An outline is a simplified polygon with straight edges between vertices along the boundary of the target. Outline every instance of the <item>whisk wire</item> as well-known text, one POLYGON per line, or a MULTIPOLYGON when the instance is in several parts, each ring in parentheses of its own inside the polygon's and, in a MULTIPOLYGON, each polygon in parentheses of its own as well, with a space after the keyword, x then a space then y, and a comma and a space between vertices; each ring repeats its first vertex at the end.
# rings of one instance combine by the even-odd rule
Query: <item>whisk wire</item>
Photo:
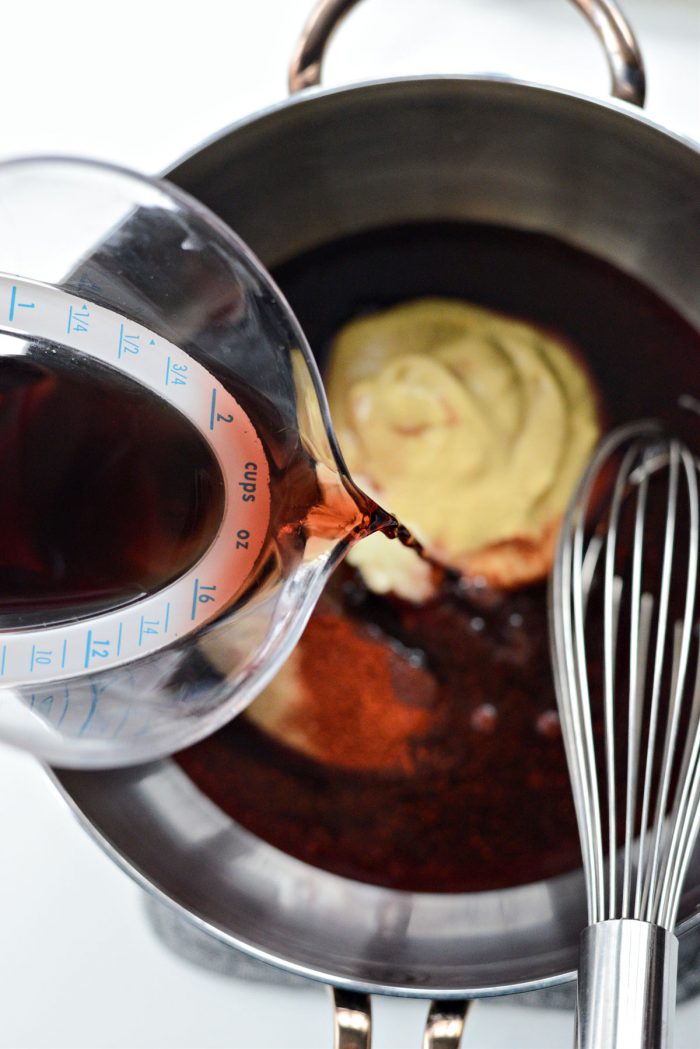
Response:
POLYGON ((661 874, 667 880, 670 873, 668 852, 661 852, 662 840, 666 838, 666 846, 670 848, 670 824, 665 820, 677 751, 676 747, 688 667, 697 581, 698 553, 697 514, 697 487, 694 461, 689 452, 682 450, 677 442, 671 442, 671 481, 668 489, 673 491, 673 530, 675 534, 675 519, 677 510, 679 469, 682 462, 688 487, 690 524, 684 608, 683 618, 674 624, 673 660, 669 707, 654 821, 655 826, 649 896, 647 900, 648 920, 658 923, 662 897, 662 884, 657 887, 661 874))
POLYGON ((605 888, 604 877, 604 852, 602 844, 602 825, 599 794, 597 787, 597 772, 587 668, 586 638, 584 626, 588 597, 588 592, 583 586, 584 542, 584 525, 588 513, 592 484, 582 494, 580 509, 574 533, 573 573, 572 584, 575 646, 573 650, 576 670, 576 683, 572 694, 578 722, 582 727, 581 736, 582 752, 579 756, 579 765, 583 774, 585 786, 585 807, 590 813, 587 827, 590 848, 591 880, 593 884, 593 912, 600 917, 595 920, 602 920, 604 913, 605 888))
POLYGON ((682 879, 700 818, 700 660, 697 666, 690 714, 684 713, 693 636, 700 539, 700 513, 696 461, 680 442, 662 437, 658 427, 645 423, 620 429, 599 447, 565 518, 552 581, 553 590, 561 598, 550 605, 560 711, 579 824, 591 923, 628 916, 672 928, 682 879), (602 679, 603 753, 597 756, 589 669, 598 649, 590 648, 587 622, 591 592, 597 576, 602 581, 602 679), (647 534, 651 475, 660 475, 655 490, 661 499, 662 543, 658 555, 647 534), (687 556, 677 568, 680 496, 688 508, 687 556), (597 487, 610 475, 611 458, 619 456, 610 498, 602 501, 597 487), (684 597, 677 623, 670 622, 671 595, 682 589, 684 597), (621 759, 618 720, 626 717, 626 756, 621 759), (686 724, 690 732, 679 760, 679 732, 686 724), (621 544, 623 513, 626 536, 631 528, 631 546, 621 544), (626 704, 622 695, 622 675, 626 676, 626 704))
MULTIPOLYGON (((686 449, 679 449, 687 485, 689 524, 687 575, 684 614, 683 619, 675 625, 676 635, 680 634, 680 650, 675 664, 672 685, 672 703, 674 710, 674 734, 669 749, 673 755, 687 676, 694 620, 698 562, 698 491, 695 461, 686 449)), ((671 926, 676 915, 670 913, 670 902, 677 893, 672 890, 676 880, 682 877, 676 861, 678 846, 685 822, 685 810, 681 808, 686 804, 689 796, 687 775, 697 743, 697 731, 693 732, 693 718, 696 712, 698 679, 696 675, 689 725, 681 763, 681 769, 671 812, 668 822, 670 831, 669 849, 664 866, 664 877, 659 895, 658 913, 666 920, 659 923, 671 926)), ((659 810, 663 820, 665 806, 659 810)), ((668 776, 670 782, 671 771, 669 767, 668 776)))
POLYGON ((605 439, 592 459, 563 522, 552 578, 550 621, 557 694, 581 840, 590 922, 582 934, 577 1001, 577 1043, 581 1049, 600 1049, 615 1045, 648 1049, 670 1045, 679 941, 673 934, 684 876, 700 829, 700 642, 695 621, 700 549, 700 510, 696 460, 681 442, 665 437, 656 424, 644 422, 619 428, 605 439), (693 680, 690 674, 691 656, 695 661, 693 680))
MULTIPOLYGON (((638 455, 639 448, 635 443, 626 452, 619 467, 614 487, 610 514, 607 525, 604 568, 604 607, 603 630, 604 662, 604 724, 608 833, 608 877, 607 918, 616 915, 617 878, 617 823, 615 750, 616 658, 623 580, 615 571, 617 552, 618 533, 623 500, 628 487, 630 470, 638 455)), ((586 522, 580 522, 581 533, 586 522)))
MULTIPOLYGON (((651 636, 654 607, 654 599, 651 594, 644 592, 640 599, 640 609, 636 676, 637 692, 636 710, 637 718, 637 729, 635 737, 635 760, 637 776, 639 769, 639 757, 641 750, 641 738, 643 706, 647 680, 649 648, 651 636)), ((637 876, 635 886, 635 895, 632 917, 641 920, 642 887, 641 873, 644 863, 644 851, 648 833, 643 816, 640 827, 637 863, 637 876)), ((630 838, 626 834, 625 845, 625 861, 631 872, 633 839, 633 824, 630 830, 630 838)), ((633 795, 634 801, 631 805, 633 822, 637 793, 636 781, 633 795)))
MULTIPOLYGON (((589 762, 594 753, 589 711, 586 720, 580 693, 580 681, 585 669, 585 654, 574 641, 573 602, 568 600, 564 602, 550 601, 550 628, 555 650, 569 653, 571 658, 564 661, 555 661, 555 686, 557 693, 568 765, 577 772, 572 778, 572 789, 579 828, 589 915, 598 915, 602 889, 603 869, 602 854, 595 849, 596 827, 600 836, 600 814, 595 785, 595 766, 591 769, 589 762)), ((579 593, 581 607, 576 614, 581 620, 587 592, 581 584, 581 561, 572 556, 572 537, 577 531, 573 519, 588 512, 592 483, 584 478, 579 488, 579 502, 572 503, 563 525, 561 541, 566 551, 555 561, 551 584, 554 591, 569 595, 579 593), (571 577, 578 564, 576 581, 571 577)))
POLYGON ((628 714, 628 755, 625 816, 625 843, 623 858, 622 917, 630 917, 630 902, 632 879, 632 856, 634 837, 634 828, 642 721, 642 711, 646 673, 647 649, 653 603, 647 595, 642 595, 642 548, 649 479, 645 470, 637 489, 633 544, 630 619, 628 714))
POLYGON ((675 830, 671 842, 668 876, 669 886, 676 886, 664 891, 664 908, 660 922, 670 928, 677 911, 682 883, 682 873, 687 867, 686 850, 693 847, 694 837, 692 833, 693 815, 700 801, 700 769, 697 764, 700 751, 700 660, 696 660, 696 670, 687 740, 679 776, 680 789, 677 794, 670 822, 675 830))
POLYGON ((648 913, 646 920, 658 923, 664 879, 668 872, 668 858, 671 840, 671 829, 665 816, 668 799, 669 789, 667 789, 663 807, 659 809, 666 776, 672 775, 675 751, 674 745, 681 705, 678 690, 680 675, 682 652, 682 623, 677 621, 673 624, 672 641, 671 674, 669 690, 670 699, 668 708, 660 777, 659 791, 657 795, 657 808, 654 823, 654 840, 659 842, 657 868, 654 872, 655 889, 653 893, 647 901, 648 913))
POLYGON ((669 479, 660 588, 658 602, 657 628, 653 670, 651 700, 646 752, 640 828, 640 855, 637 878, 638 890, 642 887, 639 902, 640 917, 649 920, 650 902, 653 898, 659 857, 661 827, 657 820, 649 826, 649 817, 651 810, 655 750, 659 716, 659 703, 666 650, 666 633, 671 583, 678 481, 678 454, 671 449, 669 461, 669 479), (646 868, 642 868, 644 837, 651 837, 650 847, 651 859, 646 868))

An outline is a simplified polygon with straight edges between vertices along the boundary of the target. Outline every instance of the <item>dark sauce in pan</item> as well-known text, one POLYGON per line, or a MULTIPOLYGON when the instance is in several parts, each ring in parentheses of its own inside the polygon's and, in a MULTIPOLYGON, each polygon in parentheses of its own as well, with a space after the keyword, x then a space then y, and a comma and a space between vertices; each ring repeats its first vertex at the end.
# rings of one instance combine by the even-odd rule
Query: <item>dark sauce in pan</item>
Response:
MULTIPOLYGON (((368 593, 358 575, 345 565, 335 574, 300 646, 304 677, 332 697, 340 686, 360 703, 373 682, 326 624, 339 616, 353 624, 354 638, 386 646, 399 667, 416 666, 415 681, 404 676, 395 687, 406 703, 421 706, 430 714, 408 752, 410 761, 384 769, 342 769, 304 756, 272 739, 242 716, 212 738, 179 755, 180 763, 200 788, 243 826, 293 856, 351 878, 408 890, 445 892, 476 891, 522 884, 578 867, 580 854, 563 747, 557 722, 548 648, 545 585, 506 595, 465 596, 448 583, 438 598, 421 607, 368 593), (422 675, 432 682, 430 690, 416 683, 422 675)), ((599 393, 607 425, 648 415, 665 417, 696 447, 700 433, 698 421, 676 407, 680 393, 699 393, 700 335, 652 291, 606 263, 549 237, 488 226, 460 224, 431 224, 385 229, 338 241, 293 260, 275 273, 322 365, 333 334, 352 316, 425 295, 453 296, 514 315, 560 333, 583 355, 599 393)))

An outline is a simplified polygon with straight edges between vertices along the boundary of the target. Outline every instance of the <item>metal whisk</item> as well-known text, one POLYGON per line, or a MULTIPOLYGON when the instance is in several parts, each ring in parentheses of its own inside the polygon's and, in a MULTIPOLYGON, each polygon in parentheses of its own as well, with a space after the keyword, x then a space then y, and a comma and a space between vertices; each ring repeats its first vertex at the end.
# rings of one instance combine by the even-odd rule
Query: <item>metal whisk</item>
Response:
POLYGON ((700 824, 700 669, 696 620, 699 511, 696 461, 687 446, 648 421, 619 428, 602 442, 578 488, 561 530, 550 591, 550 627, 557 696, 581 842, 590 923, 581 936, 576 1043, 580 1049, 630 1049, 671 1046, 674 1013, 678 941, 673 932, 683 882, 700 824))

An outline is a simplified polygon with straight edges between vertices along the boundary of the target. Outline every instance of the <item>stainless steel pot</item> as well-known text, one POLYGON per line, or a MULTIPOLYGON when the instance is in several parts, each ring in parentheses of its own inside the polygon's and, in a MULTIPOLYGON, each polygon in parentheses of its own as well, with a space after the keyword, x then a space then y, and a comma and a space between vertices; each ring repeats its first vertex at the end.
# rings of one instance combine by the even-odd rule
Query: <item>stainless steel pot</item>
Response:
MULTIPOLYGON (((644 74, 634 36, 610 0, 575 0, 606 46, 618 103, 596 101, 568 92, 492 77, 418 77, 367 83, 336 90, 305 90, 319 79, 323 49, 336 20, 355 0, 325 0, 315 13, 296 52, 290 83, 302 93, 221 133, 167 173, 224 218, 270 266, 341 235, 404 221, 446 219, 492 222, 551 234, 605 259, 645 281, 700 328, 700 151, 651 123, 634 107, 643 103, 644 74)), ((507 890, 465 895, 410 894, 356 883, 313 868, 280 853, 242 829, 202 796, 173 762, 109 772, 55 772, 57 781, 87 829, 129 874, 213 936, 278 966, 348 990, 450 999, 502 994, 561 982, 573 977, 579 931, 585 923, 584 892, 580 873, 507 890)), ((685 929, 696 923, 700 905, 700 855, 689 876, 680 911, 685 929)), ((339 1010, 340 1024, 362 1024, 363 1000, 353 999, 339 1010)), ((439 1030, 440 1005, 432 1028, 439 1030)))

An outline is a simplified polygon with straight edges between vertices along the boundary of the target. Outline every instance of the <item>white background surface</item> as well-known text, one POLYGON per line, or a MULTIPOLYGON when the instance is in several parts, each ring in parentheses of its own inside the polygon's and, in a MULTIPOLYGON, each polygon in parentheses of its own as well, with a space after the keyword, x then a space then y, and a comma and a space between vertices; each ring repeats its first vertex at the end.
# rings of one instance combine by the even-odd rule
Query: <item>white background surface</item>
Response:
MULTIPOLYGON (((30 1049, 225 1047, 236 1049, 320 1049, 331 1046, 330 1007, 322 990, 296 991, 254 987, 203 972, 174 957, 155 940, 144 920, 140 893, 83 834, 32 759, 0 747, 0 824, 4 849, 0 867, 0 1048, 30 1049)), ((25 0, 2 10, 3 57, 0 156, 54 152, 90 155, 156 173, 227 123, 284 97, 287 63, 310 0, 199 0, 195 3, 123 0, 119 3, 25 0)), ((351 17, 331 48, 325 81, 329 84, 376 76, 417 72, 497 71, 603 95, 608 78, 594 38, 566 0, 370 0, 351 17)), ((700 5, 697 0, 625 0, 624 7, 643 45, 649 80, 649 112, 672 129, 700 140, 700 5)), ((572 1043, 572 1016, 525 1009, 515 1003, 477 1003, 467 1026, 464 1049, 564 1049, 572 1043)), ((376 1049, 418 1046, 427 1003, 383 999, 375 1003, 376 1049)), ((700 1000, 679 1010, 676 1042, 680 1049, 700 1045, 700 1000)))

